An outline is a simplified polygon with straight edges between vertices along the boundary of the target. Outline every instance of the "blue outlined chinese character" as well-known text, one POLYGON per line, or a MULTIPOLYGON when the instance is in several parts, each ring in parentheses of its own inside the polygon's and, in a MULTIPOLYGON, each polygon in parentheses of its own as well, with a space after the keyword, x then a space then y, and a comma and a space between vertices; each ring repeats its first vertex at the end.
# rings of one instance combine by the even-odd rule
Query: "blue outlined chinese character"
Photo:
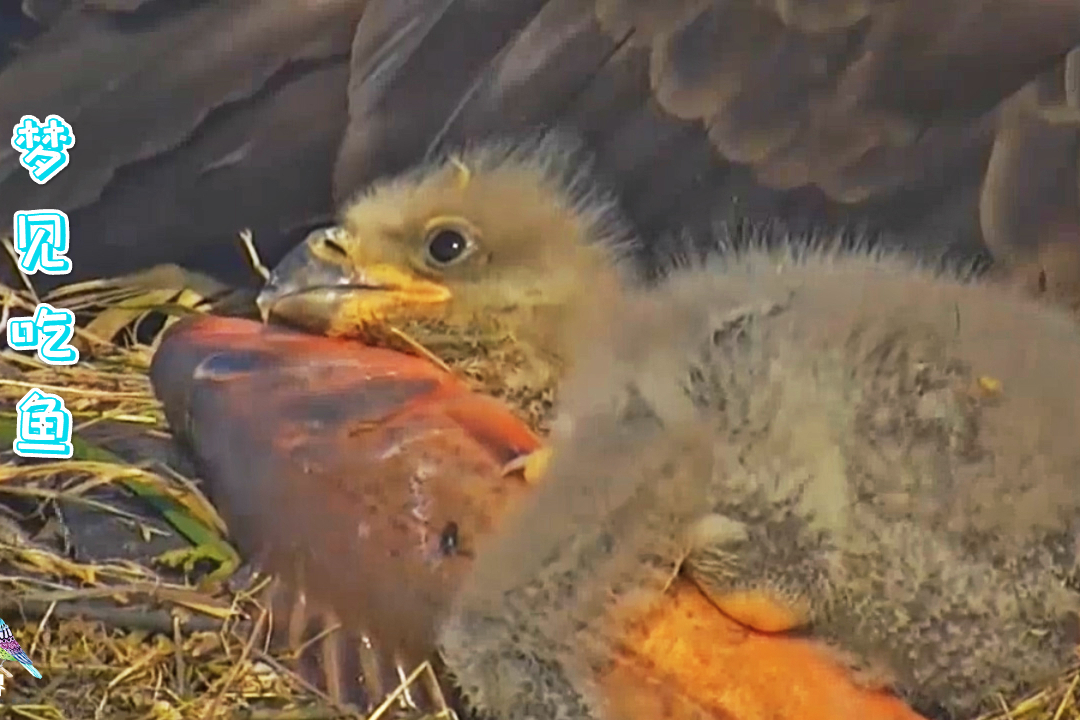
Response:
POLYGON ((73 446, 71 442, 72 428, 72 414, 64 406, 63 400, 59 396, 43 392, 34 387, 16 404, 17 416, 17 437, 13 444, 13 451, 22 458, 71 458, 73 454, 73 446))
POLYGON ((76 144, 72 126, 57 115, 48 115, 44 123, 31 115, 24 115, 18 124, 14 126, 10 145, 20 154, 20 164, 29 171, 31 179, 40 184, 45 184, 69 164, 70 157, 68 150, 76 144))
POLYGON ((7 343, 13 350, 24 351, 36 350, 39 345, 38 331, 33 317, 10 318, 7 325, 7 343))
POLYGON ((72 266, 71 259, 62 256, 69 250, 69 219, 65 212, 49 209, 16 211, 13 218, 14 238, 14 247, 19 256, 18 266, 23 273, 31 275, 39 271, 48 275, 62 275, 70 273, 72 266))
POLYGON ((79 361, 79 350, 69 344, 74 335, 75 316, 72 311, 65 309, 57 309, 47 303, 42 303, 37 306, 33 318, 24 317, 9 319, 7 326, 7 343, 13 350, 28 351, 36 348, 41 361, 51 365, 73 365, 79 361))
POLYGON ((42 335, 38 355, 43 362, 52 365, 73 365, 79 361, 79 350, 69 344, 74 335, 75 317, 72 311, 65 309, 57 309, 46 303, 40 303, 36 309, 33 322, 42 335))

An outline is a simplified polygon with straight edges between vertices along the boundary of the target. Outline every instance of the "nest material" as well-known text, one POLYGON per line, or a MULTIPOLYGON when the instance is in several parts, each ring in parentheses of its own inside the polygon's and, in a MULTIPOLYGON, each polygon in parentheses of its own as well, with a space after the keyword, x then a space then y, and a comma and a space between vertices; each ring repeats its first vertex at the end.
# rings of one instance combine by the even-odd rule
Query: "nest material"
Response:
MULTIPOLYGON (((149 362, 160 333, 146 333, 146 321, 201 310, 208 295, 221 289, 211 282, 169 266, 128 278, 64 287, 39 300, 75 311, 80 324, 74 343, 81 349, 80 363, 69 367, 53 367, 5 348, 0 358, 0 612, 45 678, 36 680, 14 666, 0 701, 0 716, 38 720, 105 718, 112 720, 154 720, 230 718, 257 720, 312 720, 361 716, 338 705, 289 669, 291 657, 270 647, 267 638, 274 619, 259 599, 267 580, 238 570, 238 557, 223 538, 225 527, 194 482, 153 456, 121 458, 91 440, 103 426, 128 430, 125 434, 170 445, 165 419, 148 379, 149 362), (15 404, 32 386, 59 395, 73 415, 75 456, 70 460, 55 462, 19 459, 10 449, 16 426, 15 404), (72 537, 88 515, 103 517, 135 538, 117 559, 87 558, 72 537)), ((0 286, 4 321, 15 315, 31 314, 39 299, 28 282, 20 289, 0 286)), ((401 714, 382 708, 381 717, 401 714)))
POLYGON ((488 327, 478 324, 464 332, 459 329, 451 328, 438 321, 426 321, 405 324, 401 329, 405 336, 414 340, 447 367, 465 379, 473 390, 501 400, 539 435, 547 435, 553 410, 554 390, 553 364, 534 356, 512 337, 497 327, 488 327))
MULTIPOLYGON (((81 441, 72 460, 57 462, 24 461, 7 452, 0 470, 0 503, 6 510, 0 517, 0 612, 45 677, 39 682, 17 671, 3 701, 14 717, 39 718, 279 718, 331 718, 344 714, 285 668, 286 658, 272 655, 263 644, 268 617, 258 600, 259 579, 253 577, 242 587, 213 579, 196 553, 175 552, 109 561, 82 558, 69 542, 73 529, 67 525, 65 506, 87 507, 131 526, 150 543, 159 533, 180 531, 157 519, 153 508, 146 507, 145 516, 109 499, 133 492, 174 502, 172 513, 186 513, 189 521, 203 525, 209 543, 217 529, 212 509, 193 484, 151 464, 128 464, 121 460, 84 460, 96 447, 81 441)), ((31 385, 59 394, 73 414, 76 433, 86 433, 103 418, 137 425, 142 432, 162 432, 165 425, 138 356, 106 350, 101 358, 80 363, 72 368, 32 367, 5 354, 5 370, 21 365, 18 379, 0 379, 0 413, 11 428, 15 403, 31 385)), ((219 538, 218 563, 232 561, 228 546, 219 538)))
MULTIPOLYGON (((270 649, 265 638, 272 619, 259 600, 260 578, 237 581, 234 554, 221 538, 221 523, 195 483, 147 459, 127 462, 80 439, 102 422, 131 426, 138 434, 167 438, 167 428, 146 376, 155 340, 138 342, 138 328, 151 310, 196 310, 208 293, 201 280, 169 267, 133 278, 60 289, 44 300, 74 310, 81 320, 77 341, 84 357, 75 367, 53 367, 7 349, 0 353, 0 427, 13 434, 16 403, 31 386, 60 395, 73 413, 77 442, 75 459, 56 463, 23 460, 0 450, 0 612, 45 678, 38 682, 16 667, 1 699, 7 717, 47 720, 95 718, 153 720, 235 718, 254 720, 311 720, 354 716, 288 669, 289 658, 270 649), (182 540, 180 550, 134 560, 89 561, 72 556, 64 541, 69 532, 59 507, 70 503, 112 516, 150 540, 164 532, 182 540), (149 507, 142 514, 95 496, 103 489, 122 489, 121 496, 138 495, 166 513, 167 524, 149 507), (183 551, 193 538, 212 553, 183 551), (208 568, 200 558, 217 555, 208 568)), ((550 391, 512 395, 496 382, 493 368, 518 362, 498 343, 477 342, 470 356, 448 357, 447 362, 513 404, 534 427, 542 428, 550 414, 550 391)), ((1073 672, 1028 699, 993 699, 1002 711, 987 717, 996 720, 1062 720, 1080 717, 1076 703, 1080 672, 1073 672)), ((38 299, 28 284, 23 290, 1 287, 4 317, 31 312, 38 299)))

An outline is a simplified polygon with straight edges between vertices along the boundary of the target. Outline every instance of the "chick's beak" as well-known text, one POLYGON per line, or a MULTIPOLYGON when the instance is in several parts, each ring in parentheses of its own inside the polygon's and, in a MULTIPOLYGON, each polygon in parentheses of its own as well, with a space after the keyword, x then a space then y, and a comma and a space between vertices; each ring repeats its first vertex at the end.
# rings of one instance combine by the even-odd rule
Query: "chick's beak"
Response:
POLYGON ((313 232, 297 247, 288 253, 274 269, 256 301, 264 322, 272 317, 313 332, 341 336, 358 335, 371 325, 396 319, 410 319, 426 315, 450 301, 451 293, 445 285, 417 277, 406 269, 383 263, 361 266, 340 251, 342 245, 334 240, 341 231, 331 228, 313 232))

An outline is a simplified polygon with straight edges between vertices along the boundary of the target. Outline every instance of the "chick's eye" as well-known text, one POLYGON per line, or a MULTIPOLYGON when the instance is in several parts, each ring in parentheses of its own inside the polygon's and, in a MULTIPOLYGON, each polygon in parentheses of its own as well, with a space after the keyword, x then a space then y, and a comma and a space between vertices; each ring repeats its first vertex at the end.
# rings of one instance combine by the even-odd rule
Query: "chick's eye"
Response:
POLYGON ((441 229, 432 234, 428 242, 427 252, 431 260, 438 265, 447 265, 461 258, 470 247, 470 243, 463 233, 454 229, 441 229))

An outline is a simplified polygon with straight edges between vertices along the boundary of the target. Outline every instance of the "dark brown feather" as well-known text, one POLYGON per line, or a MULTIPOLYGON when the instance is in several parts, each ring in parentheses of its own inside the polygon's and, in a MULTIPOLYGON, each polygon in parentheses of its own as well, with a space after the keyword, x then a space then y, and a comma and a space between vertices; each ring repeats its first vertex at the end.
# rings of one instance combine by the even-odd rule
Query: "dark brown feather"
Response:
POLYGON ((0 150, 0 219, 2 229, 16 210, 43 207, 64 209, 72 219, 73 279, 119 273, 170 260, 226 274, 233 282, 248 279, 235 233, 251 226, 260 244, 281 253, 314 223, 329 216, 330 164, 345 122, 346 64, 354 26, 364 7, 354 0, 263 2, 166 3, 150 2, 133 9, 71 9, 0 72, 0 126, 13 126, 23 114, 59 114, 73 124, 76 138, 70 166, 44 186, 33 183, 6 142, 0 150))
POLYGON ((627 212, 647 235, 688 229, 703 238, 718 217, 781 218, 797 225, 864 224, 875 231, 885 230, 910 246, 980 245, 975 204, 995 128, 996 107, 1028 81, 1055 65, 1080 38, 1080 20, 1069 2, 993 2, 976 4, 907 2, 757 3, 749 0, 676 2, 552 0, 541 8, 522 2, 516 16, 506 4, 493 28, 504 40, 496 50, 474 49, 488 60, 476 70, 471 59, 457 92, 418 92, 412 67, 428 66, 428 53, 451 37, 449 19, 431 25, 421 22, 422 4, 415 4, 416 22, 390 46, 357 45, 353 69, 381 60, 377 80, 351 84, 349 138, 338 164, 336 197, 344 200, 358 183, 404 168, 438 145, 452 145, 486 134, 565 124, 584 134, 599 156, 599 169, 621 190, 627 212), (409 108, 406 127, 393 122, 401 108, 409 108), (502 23, 511 21, 516 17, 516 32, 507 34, 502 23))
MULTIPOLYGON (((578 132, 597 153, 601 174, 620 190, 627 212, 647 238, 686 230, 707 244, 717 218, 780 219, 795 227, 861 225, 915 247, 979 249, 978 197, 1001 103, 1060 61, 1080 40, 1080 16, 1071 0, 878 1, 626 0, 341 0, 325 3, 194 2, 101 2, 69 8, 0 71, 0 121, 12 122, 24 113, 59 113, 74 123, 78 140, 71 166, 46 186, 34 186, 7 152, 0 153, 0 216, 27 207, 58 207, 72 215, 76 277, 113 273, 156 262, 183 262, 237 281, 248 279, 234 233, 250 225, 269 264, 368 182, 415 165, 434 149, 480 138, 560 126, 578 132)), ((1055 178, 1056 167, 1032 159, 1026 169, 1038 177, 1055 178)), ((662 256, 671 249, 655 242, 645 255, 662 256)), ((1000 248, 1021 242, 1013 231, 1000 248)))

